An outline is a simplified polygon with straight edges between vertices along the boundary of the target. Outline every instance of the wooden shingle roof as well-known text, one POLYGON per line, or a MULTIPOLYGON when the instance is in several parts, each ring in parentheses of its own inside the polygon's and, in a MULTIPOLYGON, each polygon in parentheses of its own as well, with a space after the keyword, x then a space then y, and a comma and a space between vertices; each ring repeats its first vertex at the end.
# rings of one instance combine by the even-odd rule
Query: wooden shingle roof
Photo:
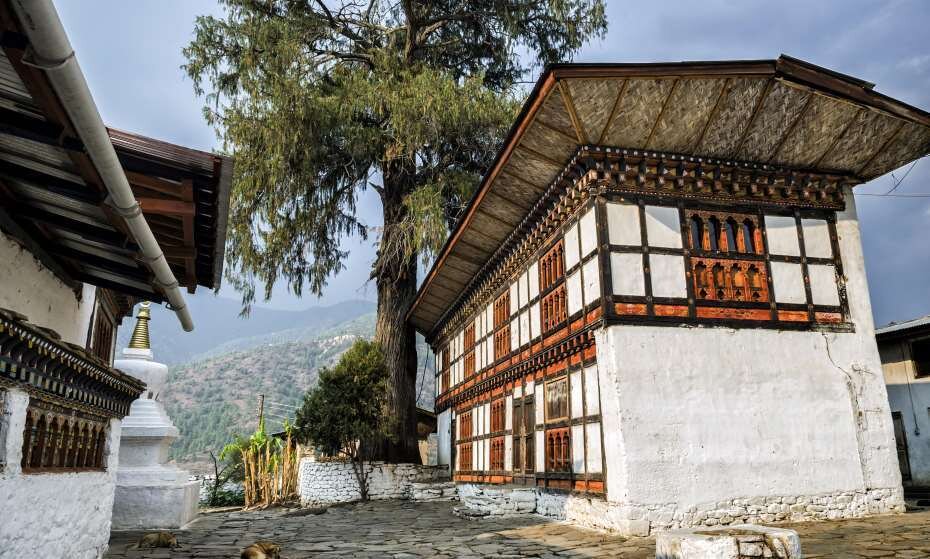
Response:
POLYGON ((655 151, 775 166, 805 172, 830 173, 858 184, 879 176, 930 153, 930 114, 874 91, 873 84, 783 55, 778 60, 631 64, 569 64, 552 66, 540 77, 495 161, 422 284, 408 318, 419 331, 429 335, 448 309, 465 294, 472 278, 485 268, 495 251, 521 221, 581 146, 594 145, 655 151))

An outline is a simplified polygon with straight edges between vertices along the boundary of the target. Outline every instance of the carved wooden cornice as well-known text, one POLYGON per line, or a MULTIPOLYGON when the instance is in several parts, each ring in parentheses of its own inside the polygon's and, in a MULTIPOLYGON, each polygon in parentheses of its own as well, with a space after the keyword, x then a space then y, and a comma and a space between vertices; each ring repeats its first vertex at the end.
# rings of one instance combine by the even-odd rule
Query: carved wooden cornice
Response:
POLYGON ((93 414, 121 418, 128 414, 130 405, 144 390, 145 384, 137 379, 108 366, 76 346, 56 340, 49 332, 27 322, 22 316, 0 308, 0 381, 3 385, 21 388, 32 395, 47 401, 93 414))

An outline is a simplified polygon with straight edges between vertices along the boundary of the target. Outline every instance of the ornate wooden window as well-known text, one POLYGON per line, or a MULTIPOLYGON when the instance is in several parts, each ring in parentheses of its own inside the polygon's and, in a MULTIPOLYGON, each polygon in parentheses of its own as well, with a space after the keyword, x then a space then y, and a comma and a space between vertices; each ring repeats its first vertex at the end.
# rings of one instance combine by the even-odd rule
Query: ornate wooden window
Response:
POLYGON ((505 456, 505 442, 504 437, 498 437, 490 440, 490 470, 495 471, 499 471, 504 470, 505 462, 504 458, 505 456))
POLYGON ((93 325, 92 337, 92 341, 90 349, 91 353, 95 355, 105 362, 109 364, 112 350, 115 330, 114 321, 105 313, 102 305, 98 307, 93 325))
POLYGON ((508 354, 511 346, 510 339, 510 325, 509 321, 510 313, 510 294, 508 290, 498 297, 494 304, 493 314, 495 331, 494 338, 494 351, 495 361, 508 354))
POLYGON ((561 324, 567 319, 567 305, 565 284, 563 284, 544 296, 541 302, 541 320, 543 333, 547 333, 561 324))
POLYGON ((464 330, 464 349, 465 353, 464 362, 464 375, 467 378, 475 374, 475 353, 474 349, 475 345, 475 323, 471 322, 464 330))
POLYGON ((492 402, 490 407, 491 415, 490 420, 491 426, 490 428, 491 432, 499 432, 505 430, 505 399, 499 399, 492 402))
POLYGON ((460 415, 459 420, 459 440, 470 439, 473 435, 473 428, 472 411, 468 411, 460 415))
POLYGON ((534 432, 535 410, 533 399, 527 399, 522 401, 515 400, 513 408, 513 471, 518 472, 525 472, 529 473, 534 471, 534 432))
POLYGON ((568 383, 567 376, 563 378, 553 381, 547 383, 545 387, 546 413, 546 422, 554 421, 568 418, 569 412, 569 404, 568 383))
POLYGON ((473 442, 470 442, 459 445, 459 471, 470 471, 473 467, 473 442))
POLYGON ((540 289, 544 291, 564 276, 564 248, 563 241, 559 240, 539 261, 540 289))
POLYGON ((545 433, 545 440, 546 472, 568 472, 571 470, 570 441, 570 428, 547 429, 545 433))
POLYGON ((699 300, 742 302, 769 302, 768 280, 763 254, 763 245, 757 216, 745 214, 722 214, 697 210, 689 212, 689 243, 694 255, 691 260, 695 297, 699 300), (730 254, 740 254, 741 258, 725 258, 730 254))
POLYGON ((105 451, 108 434, 108 421, 104 417, 69 409, 39 400, 30 399, 24 428, 21 465, 23 473, 92 470, 105 470, 105 451))
POLYGON ((442 351, 441 390, 443 392, 447 391, 450 387, 450 356, 449 347, 448 343, 442 351))
POLYGON ((705 211, 691 210, 688 214, 690 230, 689 238, 691 250, 698 252, 724 252, 762 255, 764 250, 757 216, 746 214, 717 213, 705 211))

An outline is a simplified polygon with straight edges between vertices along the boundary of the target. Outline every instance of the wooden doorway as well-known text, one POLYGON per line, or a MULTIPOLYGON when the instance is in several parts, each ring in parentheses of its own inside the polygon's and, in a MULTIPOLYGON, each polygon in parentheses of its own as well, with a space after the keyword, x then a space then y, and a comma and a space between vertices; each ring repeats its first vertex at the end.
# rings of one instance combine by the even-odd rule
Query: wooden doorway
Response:
POLYGON ((911 482, 911 472, 908 453, 906 435, 906 431, 901 412, 892 412, 892 415, 898 460, 903 482, 911 482))

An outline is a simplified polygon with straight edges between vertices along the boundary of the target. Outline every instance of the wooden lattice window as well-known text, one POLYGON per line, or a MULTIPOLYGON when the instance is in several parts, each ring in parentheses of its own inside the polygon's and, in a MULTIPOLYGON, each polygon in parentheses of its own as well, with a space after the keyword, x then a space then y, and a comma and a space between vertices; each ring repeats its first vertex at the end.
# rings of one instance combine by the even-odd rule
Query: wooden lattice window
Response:
POLYGON ((757 215, 720 213, 693 210, 688 213, 688 221, 690 229, 689 236, 691 250, 706 252, 724 252, 750 254, 763 254, 763 244, 757 215))
POLYGON ((97 311, 93 326, 92 341, 90 349, 91 353, 95 355, 105 362, 109 364, 112 350, 115 330, 114 322, 107 315, 101 306, 97 311))
POLYGON ((441 376, 441 389, 443 393, 450 388, 450 357, 448 343, 442 351, 441 376))
POLYGON ((569 401, 569 393, 567 376, 563 378, 553 381, 547 383, 545 387, 546 413, 546 422, 568 419, 569 401))
POLYGON ((564 248, 563 241, 559 240, 540 260, 539 265, 539 273, 540 289, 544 291, 564 276, 564 248))
POLYGON ((511 345, 510 340, 510 325, 509 321, 510 313, 510 295, 509 291, 505 291, 494 303, 493 315, 495 328, 494 341, 495 360, 496 360, 509 353, 511 345))
POLYGON ((471 322, 465 329, 464 334, 464 351, 466 352, 464 358, 464 374, 466 378, 474 375, 476 367, 475 366, 475 353, 474 349, 475 345, 475 323, 471 322))
POLYGON ((535 411, 533 399, 528 399, 523 401, 515 400, 513 410, 513 471, 518 472, 534 472, 534 433, 535 411))
POLYGON ((505 431, 505 403, 504 399, 499 399, 492 402, 490 407, 491 413, 490 421, 491 423, 491 432, 505 431))
POLYGON ((688 214, 690 248, 696 252, 691 259, 691 266, 695 297, 699 300, 764 303, 769 301, 768 283, 761 232, 758 216, 746 214, 735 214, 692 210, 688 214), (739 259, 720 257, 730 254, 746 255, 739 259))
POLYGON ((505 462, 505 442, 504 437, 498 437, 490 440, 490 470, 495 471, 499 471, 504 470, 505 462))
POLYGON ((567 428, 547 429, 545 435, 545 442, 546 470, 549 472, 569 472, 571 468, 570 446, 570 430, 567 428))
POLYGON ((472 411, 462 413, 459 419, 459 439, 463 440, 471 438, 473 435, 473 428, 472 411))
POLYGON ((767 302, 769 298, 768 284, 766 270, 764 262, 709 258, 691 258, 691 260, 696 298, 704 300, 758 302, 767 302))
POLYGON ((470 442, 459 445, 459 471, 469 471, 473 469, 473 443, 470 442))
POLYGON ((543 333, 547 333, 561 324, 567 319, 567 305, 565 284, 563 284, 543 297, 540 307, 542 327, 543 333))
POLYGON ((105 451, 108 434, 108 423, 106 418, 66 408, 31 398, 27 411, 23 436, 22 457, 21 465, 23 473, 80 471, 85 470, 105 470, 105 451))

